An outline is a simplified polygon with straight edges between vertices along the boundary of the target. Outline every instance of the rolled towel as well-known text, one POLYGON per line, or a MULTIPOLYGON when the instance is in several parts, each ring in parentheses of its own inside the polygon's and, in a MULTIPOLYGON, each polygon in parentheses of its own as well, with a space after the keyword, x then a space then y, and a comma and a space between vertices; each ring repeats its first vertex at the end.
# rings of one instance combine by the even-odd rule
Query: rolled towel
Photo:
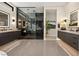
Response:
POLYGON ((7 56, 7 53, 3 51, 0 51, 0 56, 7 56))

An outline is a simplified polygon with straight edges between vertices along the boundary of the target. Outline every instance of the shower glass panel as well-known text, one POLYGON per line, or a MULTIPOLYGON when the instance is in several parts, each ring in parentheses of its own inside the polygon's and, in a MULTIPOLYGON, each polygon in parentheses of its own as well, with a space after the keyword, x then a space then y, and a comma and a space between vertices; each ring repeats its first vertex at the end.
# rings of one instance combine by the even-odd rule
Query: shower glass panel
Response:
POLYGON ((28 34, 34 38, 36 38, 36 18, 35 13, 27 13, 28 17, 29 15, 28 22, 28 30, 26 30, 30 33, 28 34))
POLYGON ((27 17, 29 18, 25 20, 29 22, 28 23, 27 28, 26 27, 29 37, 30 38, 39 39, 43 39, 43 13, 38 13, 35 7, 27 7, 21 8, 22 7, 18 8, 25 13, 23 14, 26 14, 26 18, 27 17))

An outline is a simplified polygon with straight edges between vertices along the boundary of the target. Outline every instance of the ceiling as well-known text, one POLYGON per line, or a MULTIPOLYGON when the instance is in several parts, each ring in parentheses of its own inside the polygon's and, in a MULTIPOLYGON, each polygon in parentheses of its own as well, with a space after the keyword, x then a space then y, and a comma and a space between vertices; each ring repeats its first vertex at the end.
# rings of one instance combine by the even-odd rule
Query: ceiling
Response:
POLYGON ((43 13, 43 11, 44 11, 42 7, 37 7, 39 8, 18 8, 25 13, 43 13))
POLYGON ((49 6, 60 7, 64 6, 69 2, 11 2, 14 6, 19 7, 38 7, 49 6))
POLYGON ((16 7, 22 7, 22 8, 19 9, 22 10, 23 12, 27 13, 27 12, 33 13, 34 10, 36 10, 36 12, 40 13, 40 12, 43 12, 43 8, 44 6, 50 6, 50 7, 62 7, 68 4, 68 2, 11 2, 11 4, 13 4, 14 6, 16 6, 16 7), (23 7, 31 7, 31 8, 23 8, 23 7), (35 7, 35 8, 32 8, 35 7), (35 8, 37 8, 35 9, 35 8), (30 9, 28 10, 28 9, 30 9))

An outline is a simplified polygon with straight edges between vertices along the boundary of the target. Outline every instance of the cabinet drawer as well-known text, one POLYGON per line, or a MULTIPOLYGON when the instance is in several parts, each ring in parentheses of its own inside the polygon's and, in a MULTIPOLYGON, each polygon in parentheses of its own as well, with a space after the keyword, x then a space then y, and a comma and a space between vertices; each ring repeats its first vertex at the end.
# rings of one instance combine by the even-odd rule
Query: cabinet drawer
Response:
POLYGON ((6 33, 0 33, 0 37, 3 37, 9 35, 6 33))
POLYGON ((71 40, 71 44, 74 48, 78 49, 78 37, 77 37, 73 35, 72 34, 71 40))
POLYGON ((74 34, 66 32, 58 32, 58 36, 61 37, 63 37, 63 39, 59 38, 74 48, 78 50, 79 50, 79 35, 74 34))
POLYGON ((61 39, 63 39, 63 33, 60 31, 58 31, 58 37, 61 39))
POLYGON ((11 42, 9 41, 11 40, 6 37, 0 37, 0 45, 3 45, 9 42, 11 42))
POLYGON ((0 45, 3 45, 16 39, 21 35, 20 32, 16 31, 14 32, 12 32, 0 33, 0 45))

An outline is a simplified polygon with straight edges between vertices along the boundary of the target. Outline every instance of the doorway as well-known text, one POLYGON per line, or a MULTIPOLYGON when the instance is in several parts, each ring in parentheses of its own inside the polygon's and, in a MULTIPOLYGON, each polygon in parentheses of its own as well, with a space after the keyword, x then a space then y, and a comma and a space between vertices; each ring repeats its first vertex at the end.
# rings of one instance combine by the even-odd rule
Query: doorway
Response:
POLYGON ((45 40, 56 40, 57 34, 57 10, 55 9, 45 9, 45 40))

